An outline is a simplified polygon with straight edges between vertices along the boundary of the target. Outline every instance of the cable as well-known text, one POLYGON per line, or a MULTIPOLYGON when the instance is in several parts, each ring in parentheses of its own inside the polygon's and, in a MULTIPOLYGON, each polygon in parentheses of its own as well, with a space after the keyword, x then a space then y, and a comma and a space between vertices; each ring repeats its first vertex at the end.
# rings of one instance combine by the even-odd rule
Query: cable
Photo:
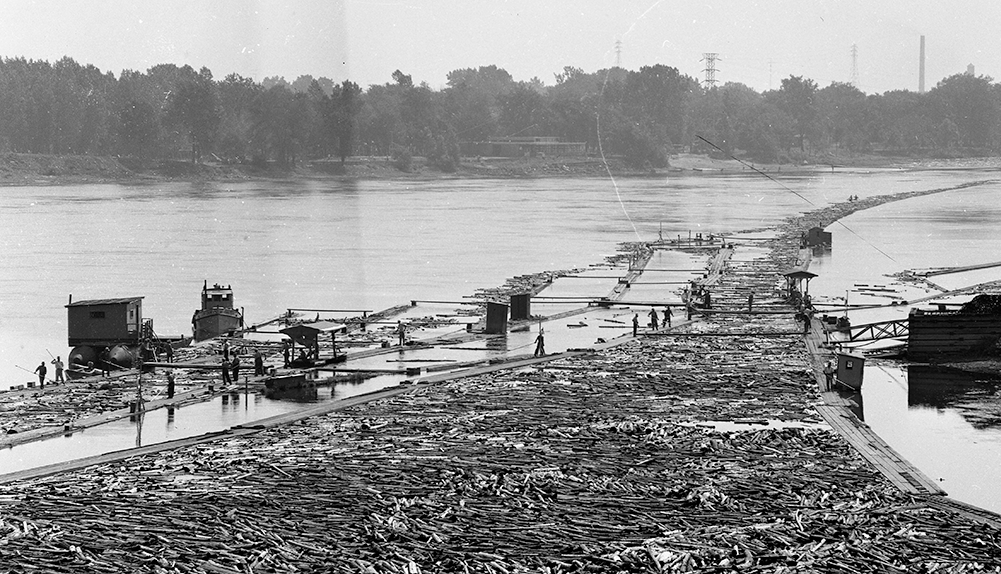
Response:
MULTIPOLYGON (((813 202, 766 173, 732 155, 727 153, 721 148, 700 135, 696 134, 698 138, 710 146, 755 172, 765 177, 801 199, 812 206, 817 207, 813 202)), ((886 253, 858 234, 839 220, 835 220, 835 223, 841 226, 862 241, 887 258, 895 263, 899 263, 886 253)))
MULTIPOLYGON (((602 164, 614 188, 618 202, 622 211, 633 230, 638 242, 644 243, 638 231, 635 224, 625 208, 617 182, 612 174, 603 150, 600 123, 600 108, 606 86, 612 69, 611 67, 606 71, 606 75, 603 81, 598 103, 598 109, 596 113, 596 129, 599 154, 601 158, 602 164)), ((661 3, 664 0, 657 0, 638 17, 630 26, 623 36, 624 38, 635 28, 636 22, 644 17, 661 3)))

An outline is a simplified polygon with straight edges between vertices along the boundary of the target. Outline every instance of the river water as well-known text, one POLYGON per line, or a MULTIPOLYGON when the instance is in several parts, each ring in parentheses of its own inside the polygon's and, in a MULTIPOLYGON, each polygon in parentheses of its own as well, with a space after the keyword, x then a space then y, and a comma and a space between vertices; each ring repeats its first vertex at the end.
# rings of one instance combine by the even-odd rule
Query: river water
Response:
MULTIPOLYGON (((665 178, 396 181, 325 181, 6 187, 0 198, 0 389, 34 379, 29 371, 51 354, 67 356, 65 306, 71 293, 74 300, 144 295, 143 312, 160 335, 190 334, 190 315, 198 306, 202 282, 231 284, 249 323, 264 321, 291 307, 380 310, 415 299, 456 300, 517 275, 555 269, 581 268, 604 261, 623 242, 701 233, 726 233, 772 227, 789 216, 857 196, 945 188, 994 178, 993 173, 971 170, 908 171, 874 170, 810 174, 773 174, 778 182, 753 174, 669 176, 665 178)), ((832 227, 835 250, 818 258, 810 269, 821 274, 810 287, 821 298, 842 295, 857 283, 890 284, 882 274, 907 269, 998 260, 998 184, 992 184, 899 202, 859 213, 832 227)), ((953 443, 983 445, 968 456, 996 462, 1001 441, 997 425, 965 423, 973 412, 983 414, 993 403, 984 396, 925 393, 918 399, 906 399, 907 373, 890 367, 885 378, 866 370, 865 420, 948 491, 997 510, 1001 505, 969 486, 982 467, 942 470, 920 457, 952 466, 953 443), (927 419, 949 419, 948 425, 932 428, 927 419)), ((549 338, 547 349, 555 352, 578 343, 549 338)), ((852 316, 856 324, 870 319, 852 316)))

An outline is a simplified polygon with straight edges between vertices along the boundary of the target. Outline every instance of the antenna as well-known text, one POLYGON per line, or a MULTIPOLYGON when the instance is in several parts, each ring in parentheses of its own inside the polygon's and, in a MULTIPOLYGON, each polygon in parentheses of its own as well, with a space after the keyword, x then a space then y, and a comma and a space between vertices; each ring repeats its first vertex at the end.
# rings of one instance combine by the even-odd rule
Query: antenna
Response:
POLYGON ((850 84, 857 89, 859 88, 858 67, 858 52, 857 45, 853 43, 851 50, 852 63, 850 84))
POLYGON ((621 67, 621 50, 622 44, 621 40, 616 40, 615 45, 616 58, 615 63, 615 67, 621 67))
POLYGON ((707 88, 715 87, 716 82, 715 75, 716 69, 715 64, 718 59, 718 53, 704 53, 702 61, 706 61, 706 67, 704 71, 706 75, 705 84, 707 88))

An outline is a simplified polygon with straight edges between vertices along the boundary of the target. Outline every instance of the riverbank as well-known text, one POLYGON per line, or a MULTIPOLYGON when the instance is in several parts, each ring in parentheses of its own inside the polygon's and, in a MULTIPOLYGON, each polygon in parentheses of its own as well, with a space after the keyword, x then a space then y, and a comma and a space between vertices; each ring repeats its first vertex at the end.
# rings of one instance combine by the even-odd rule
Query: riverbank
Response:
POLYGON ((788 221, 763 257, 734 261, 712 299, 720 311, 687 326, 623 340, 621 345, 537 365, 423 386, 397 396, 238 438, 231 438, 2 487, 0 525, 5 557, 50 572, 102 571, 227 572, 333 569, 368 572, 542 572, 722 570, 965 571, 1001 569, 1001 530, 939 504, 940 497, 903 494, 848 444, 817 412, 823 402, 813 364, 792 314, 742 314, 749 288, 760 294, 797 261, 799 232, 817 222, 871 205, 852 202, 788 221))
POLYGON ((292 168, 212 161, 195 164, 179 160, 144 160, 112 157, 7 153, 0 156, 0 186, 37 185, 61 185, 99 183, 153 183, 165 181, 218 181, 277 180, 325 178, 368 179, 406 179, 592 177, 663 177, 674 173, 731 174, 758 170, 770 173, 803 173, 843 169, 1001 169, 999 158, 971 158, 946 160, 875 156, 832 157, 810 163, 792 164, 765 164, 694 154, 677 154, 670 157, 670 166, 665 168, 634 168, 615 156, 604 161, 599 158, 463 158, 454 171, 446 172, 432 166, 423 158, 414 158, 410 168, 402 171, 387 157, 350 157, 343 163, 334 159, 303 162, 292 168))

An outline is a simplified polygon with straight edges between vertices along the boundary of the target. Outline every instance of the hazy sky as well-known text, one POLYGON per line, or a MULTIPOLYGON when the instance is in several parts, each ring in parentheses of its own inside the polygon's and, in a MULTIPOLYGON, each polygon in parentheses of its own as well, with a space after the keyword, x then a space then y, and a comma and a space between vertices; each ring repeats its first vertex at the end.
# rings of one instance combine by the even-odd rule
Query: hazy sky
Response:
POLYGON ((234 72, 257 79, 278 74, 291 81, 302 74, 352 80, 364 86, 388 82, 395 68, 441 89, 450 70, 494 64, 509 71, 517 81, 537 77, 549 86, 564 65, 592 71, 616 64, 616 41, 621 41, 621 66, 630 70, 661 62, 703 80, 703 52, 718 52, 716 80, 742 82, 758 90, 777 88, 781 79, 793 74, 812 78, 821 86, 852 79, 852 44, 856 45, 859 87, 869 93, 918 88, 919 36, 926 35, 926 87, 973 64, 977 74, 1001 79, 1001 2, 994 0, 778 0, 662 1, 604 0, 409 0, 159 0, 151 3, 132 0, 0 0, 0 57, 20 56, 54 61, 65 55, 117 75, 124 69, 144 70, 160 62, 210 68, 217 79, 234 72))

